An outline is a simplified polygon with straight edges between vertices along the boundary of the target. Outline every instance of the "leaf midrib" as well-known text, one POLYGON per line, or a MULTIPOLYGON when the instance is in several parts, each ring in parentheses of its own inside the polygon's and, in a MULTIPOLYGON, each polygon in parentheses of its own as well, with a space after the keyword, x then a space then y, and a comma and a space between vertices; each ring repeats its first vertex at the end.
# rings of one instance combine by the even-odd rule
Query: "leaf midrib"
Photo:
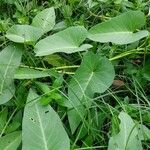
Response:
POLYGON ((77 79, 76 81, 78 84, 82 92, 81 100, 84 98, 82 97, 86 97, 85 92, 94 74, 94 72, 92 71, 87 81, 87 83, 84 88, 82 88, 80 83, 79 83, 77 79))
POLYGON ((124 146, 126 146, 127 139, 127 135, 126 130, 127 132, 126 124, 127 123, 123 122, 124 126, 124 132, 125 130, 124 135, 124 146))
POLYGON ((37 105, 36 103, 35 106, 38 118, 40 125, 41 132, 43 139, 42 137, 45 149, 46 150, 48 150, 47 142, 45 137, 45 133, 44 132, 42 123, 39 112, 37 105))

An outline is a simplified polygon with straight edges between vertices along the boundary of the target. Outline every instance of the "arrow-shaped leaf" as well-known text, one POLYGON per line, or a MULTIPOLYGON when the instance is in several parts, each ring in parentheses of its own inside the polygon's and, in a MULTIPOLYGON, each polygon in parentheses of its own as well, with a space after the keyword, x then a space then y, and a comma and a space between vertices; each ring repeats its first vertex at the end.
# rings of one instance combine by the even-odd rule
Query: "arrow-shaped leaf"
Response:
POLYGON ((35 45, 35 52, 37 56, 41 56, 48 55, 58 52, 73 53, 78 51, 82 51, 87 50, 87 49, 92 47, 91 45, 87 44, 85 44, 81 45, 84 40, 86 39, 87 35, 87 30, 82 26, 76 26, 74 27, 70 27, 66 29, 55 34, 51 35, 40 41, 35 45))
POLYGON ((105 22, 103 22, 92 27, 89 31, 89 33, 88 38, 94 41, 101 42, 101 43, 110 42, 117 44, 126 44, 134 42, 140 40, 140 39, 145 37, 149 35, 148 31, 144 30, 136 32, 136 30, 144 26, 146 21, 144 13, 143 13, 139 11, 129 11, 127 12, 109 20, 105 22))
POLYGON ((42 106, 39 101, 38 95, 32 90, 30 90, 26 106, 25 107, 23 121, 23 142, 22 140, 23 146, 23 150, 31 149, 34 150, 70 150, 70 145, 68 136, 64 129, 61 121, 58 115, 49 105, 45 106, 42 106))

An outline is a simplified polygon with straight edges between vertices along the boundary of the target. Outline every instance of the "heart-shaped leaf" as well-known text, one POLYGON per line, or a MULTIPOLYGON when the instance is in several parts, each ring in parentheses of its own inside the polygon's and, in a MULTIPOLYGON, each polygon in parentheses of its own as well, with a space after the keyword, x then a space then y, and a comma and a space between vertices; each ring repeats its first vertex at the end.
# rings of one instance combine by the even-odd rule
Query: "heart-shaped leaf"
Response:
POLYGON ((34 44, 43 34, 43 32, 41 28, 35 27, 28 25, 15 25, 11 27, 7 32, 6 37, 10 40, 17 43, 21 43, 34 44))
POLYGON ((14 75, 17 68, 20 64, 21 59, 22 55, 22 46, 16 45, 10 45, 4 49, 0 52, 0 104, 1 104, 5 103, 11 99, 15 91, 14 83, 14 75))
POLYGON ((64 129, 61 121, 58 115, 49 105, 45 106, 43 106, 40 104, 39 97, 33 90, 30 90, 28 97, 27 103, 25 107, 23 121, 23 129, 22 133, 23 139, 22 137, 23 148, 21 149, 25 150, 29 149, 36 150, 70 150, 70 145, 68 136, 64 129))
POLYGON ((117 44, 128 44, 139 40, 147 36, 148 36, 149 32, 145 30, 140 31, 136 32, 135 31, 145 25, 145 21, 146 21, 144 13, 143 13, 139 11, 129 11, 125 13, 112 19, 102 23, 96 25, 92 27, 89 31, 88 38, 94 41, 101 42, 101 43, 110 42, 117 44))
POLYGON ((84 44, 80 46, 85 39, 86 39, 87 35, 87 30, 82 26, 76 26, 74 27, 70 27, 64 30, 50 36, 38 42, 35 46, 35 50, 36 56, 40 56, 49 55, 57 52, 74 53, 74 52, 87 50, 87 49, 92 47, 92 46, 88 44, 84 44))
POLYGON ((52 30, 55 24, 55 18, 56 18, 55 16, 55 12, 53 7, 45 9, 36 15, 34 19, 33 17, 32 26, 39 27, 43 30, 44 34, 45 33, 51 30, 52 30))
POLYGON ((84 106, 86 105, 87 107, 91 104, 91 100, 93 97, 95 92, 96 93, 102 93, 106 91, 110 86, 113 82, 113 81, 115 74, 114 69, 112 65, 108 59, 100 56, 91 52, 88 52, 84 57, 81 66, 78 68, 69 85, 68 94, 69 99, 71 104, 74 109, 71 109, 68 113, 69 121, 72 131, 73 132, 74 132, 80 122, 82 117, 80 116, 84 116, 86 111, 85 110, 84 106))

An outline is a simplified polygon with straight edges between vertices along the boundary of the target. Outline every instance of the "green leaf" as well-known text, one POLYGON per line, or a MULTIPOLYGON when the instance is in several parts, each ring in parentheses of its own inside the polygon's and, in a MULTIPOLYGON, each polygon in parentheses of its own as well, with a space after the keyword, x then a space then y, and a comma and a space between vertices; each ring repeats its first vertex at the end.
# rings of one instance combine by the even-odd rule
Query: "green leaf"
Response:
POLYGON ((41 93, 42 91, 42 95, 43 93, 44 95, 49 93, 51 90, 49 85, 48 84, 36 81, 35 84, 37 88, 41 93))
POLYGON ((94 41, 100 42, 102 43, 111 42, 117 44, 128 44, 139 40, 149 35, 149 32, 145 30, 140 31, 136 32, 135 31, 145 25, 145 14, 139 11, 129 11, 125 13, 112 19, 102 23, 96 25, 92 27, 89 31, 89 33, 88 38, 94 41))
POLYGON ((64 29, 68 27, 67 26, 65 22, 66 21, 63 21, 59 22, 54 26, 53 31, 59 31, 64 29))
POLYGON ((120 126, 120 132, 116 135, 112 136, 109 141, 109 143, 108 150, 142 150, 142 146, 141 142, 138 137, 138 130, 136 124, 135 124, 130 116, 124 112, 122 112, 119 114, 119 118, 121 122, 119 126, 120 126))
POLYGON ((41 71, 29 68, 18 68, 15 73, 14 79, 15 78, 16 79, 28 79, 41 78, 50 76, 50 70, 49 72, 47 71, 41 71))
POLYGON ((43 35, 43 33, 42 29, 28 25, 15 25, 11 27, 7 32, 6 37, 10 40, 17 43, 20 43, 33 44, 43 35))
POLYGON ((3 104, 10 100, 14 94, 15 90, 14 83, 14 75, 17 68, 20 64, 21 59, 22 55, 22 46, 16 45, 10 45, 8 46, 0 52, 0 104, 3 104))
POLYGON ((49 36, 42 40, 38 42, 35 46, 35 50, 36 56, 40 56, 49 55, 57 52, 74 53, 74 52, 87 50, 87 49, 92 47, 92 46, 88 44, 84 44, 80 46, 85 39, 86 39, 87 35, 87 30, 82 26, 73 26, 75 27, 70 27, 64 30, 50 36, 49 36))
POLYGON ((64 129, 61 121, 58 115, 49 105, 45 106, 43 106, 40 104, 39 97, 33 90, 30 90, 28 97, 27 103, 25 107, 23 121, 23 129, 22 133, 23 138, 22 140, 23 146, 23 150, 31 149, 34 150, 70 150, 70 145, 68 136, 64 129))
POLYGON ((63 58, 56 54, 52 54, 47 56, 43 59, 46 61, 51 65, 54 66, 59 66, 57 67, 63 66, 67 66, 65 65, 69 62, 64 58, 63 58))
POLYGON ((139 128, 139 136, 141 140, 150 140, 150 129, 149 129, 144 125, 140 125, 138 126, 139 128))
POLYGON ((91 102, 92 97, 93 99, 94 93, 102 93, 106 91, 109 88, 113 81, 115 74, 114 69, 112 65, 108 59, 100 56, 91 52, 88 52, 84 57, 81 65, 77 70, 75 74, 71 80, 70 85, 69 83, 68 95, 70 102, 73 108, 75 108, 76 109, 72 109, 68 112, 69 122, 73 133, 81 121, 81 115, 82 117, 84 116, 86 112, 84 106, 84 105, 88 106, 92 103, 91 102))
POLYGON ((11 133, 4 136, 0 138, 0 149, 3 150, 17 150, 17 149, 21 142, 21 132, 20 131, 16 131, 16 132, 11 133))
POLYGON ((7 121, 8 110, 9 109, 5 108, 0 112, 0 133, 2 131, 7 121))
POLYGON ((33 17, 33 20, 32 25, 36 27, 40 27, 43 31, 45 33, 53 29, 53 28, 55 24, 55 17, 56 19, 55 14, 55 12, 53 7, 45 9, 36 15, 34 19, 33 17))
POLYGON ((54 101, 58 102, 62 101, 62 97, 58 92, 54 87, 51 89, 50 90, 50 86, 45 83, 37 82, 35 82, 35 84, 37 87, 42 93, 41 92, 42 95, 40 99, 41 104, 44 105, 48 105, 51 101, 55 100, 54 101))
POLYGON ((7 126, 5 133, 10 133, 16 131, 21 125, 21 123, 19 122, 13 121, 12 124, 11 122, 9 126, 7 126))

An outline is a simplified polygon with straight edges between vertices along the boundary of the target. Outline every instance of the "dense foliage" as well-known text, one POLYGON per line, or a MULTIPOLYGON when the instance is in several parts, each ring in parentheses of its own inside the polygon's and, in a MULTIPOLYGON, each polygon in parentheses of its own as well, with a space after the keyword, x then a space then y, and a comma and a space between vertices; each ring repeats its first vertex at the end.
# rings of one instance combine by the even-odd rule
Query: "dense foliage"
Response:
POLYGON ((149 0, 0 0, 0 7, 1 12, 0 17, 0 149, 3 150, 99 150, 146 150, 150 149, 150 62, 149 58, 150 52, 150 4, 149 0))

